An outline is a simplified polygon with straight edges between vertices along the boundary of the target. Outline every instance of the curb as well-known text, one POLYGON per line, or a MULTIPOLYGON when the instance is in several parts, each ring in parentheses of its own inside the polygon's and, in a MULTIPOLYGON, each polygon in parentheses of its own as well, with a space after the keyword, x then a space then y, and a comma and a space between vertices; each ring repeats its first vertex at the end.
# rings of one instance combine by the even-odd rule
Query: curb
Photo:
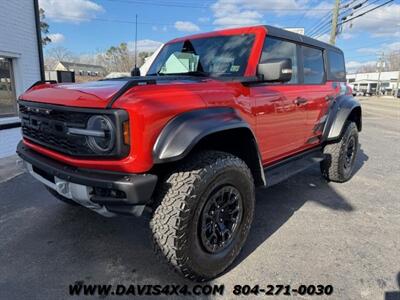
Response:
POLYGON ((25 169, 23 165, 22 160, 16 155, 12 155, 14 156, 10 156, 3 158, 0 159, 0 183, 6 182, 7 181, 21 174, 25 173, 25 169))

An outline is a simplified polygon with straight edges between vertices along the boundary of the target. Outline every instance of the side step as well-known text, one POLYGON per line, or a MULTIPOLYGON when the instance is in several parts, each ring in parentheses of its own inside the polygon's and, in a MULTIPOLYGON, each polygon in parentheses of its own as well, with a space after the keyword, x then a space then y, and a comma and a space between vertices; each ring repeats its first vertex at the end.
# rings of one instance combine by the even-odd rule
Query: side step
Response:
POLYGON ((264 169, 265 176, 267 184, 267 187, 270 187, 285 180, 294 175, 301 172, 317 163, 321 162, 324 158, 323 157, 322 148, 313 149, 313 150, 302 153, 298 155, 284 160, 274 165, 268 167, 264 169))

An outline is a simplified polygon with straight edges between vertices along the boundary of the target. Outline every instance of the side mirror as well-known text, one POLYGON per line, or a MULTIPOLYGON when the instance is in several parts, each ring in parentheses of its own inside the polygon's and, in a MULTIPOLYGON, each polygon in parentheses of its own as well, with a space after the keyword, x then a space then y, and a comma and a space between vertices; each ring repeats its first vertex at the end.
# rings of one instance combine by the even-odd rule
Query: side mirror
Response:
POLYGON ((287 82, 291 80, 292 76, 292 60, 287 58, 288 59, 272 59, 268 60, 264 63, 258 65, 257 74, 261 76, 263 81, 270 82, 287 82))
POLYGON ((131 72, 131 76, 135 77, 136 76, 141 76, 140 72, 140 68, 136 67, 134 67, 131 72))

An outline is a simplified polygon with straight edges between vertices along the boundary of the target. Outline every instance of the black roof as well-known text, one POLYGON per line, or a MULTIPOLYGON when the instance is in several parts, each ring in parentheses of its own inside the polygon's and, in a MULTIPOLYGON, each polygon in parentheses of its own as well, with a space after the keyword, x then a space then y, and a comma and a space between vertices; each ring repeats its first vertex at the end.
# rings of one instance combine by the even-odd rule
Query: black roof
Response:
POLYGON ((289 31, 275 27, 267 25, 264 26, 267 30, 269 35, 282 38, 296 42, 297 42, 310 45, 315 47, 337 51, 341 53, 344 53, 339 48, 304 35, 303 35, 289 31))

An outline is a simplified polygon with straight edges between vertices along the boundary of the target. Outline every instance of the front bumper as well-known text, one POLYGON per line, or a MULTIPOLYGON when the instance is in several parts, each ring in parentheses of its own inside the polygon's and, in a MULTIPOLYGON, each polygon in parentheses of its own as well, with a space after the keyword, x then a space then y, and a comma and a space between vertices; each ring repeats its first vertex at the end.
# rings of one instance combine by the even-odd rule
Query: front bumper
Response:
POLYGON ((130 174, 84 169, 69 166, 44 156, 36 152, 24 145, 21 140, 17 148, 17 154, 26 162, 28 170, 34 177, 50 188, 56 191, 62 196, 72 200, 105 216, 112 216, 118 214, 141 215, 146 204, 150 201, 157 182, 157 176, 152 174, 130 174))

